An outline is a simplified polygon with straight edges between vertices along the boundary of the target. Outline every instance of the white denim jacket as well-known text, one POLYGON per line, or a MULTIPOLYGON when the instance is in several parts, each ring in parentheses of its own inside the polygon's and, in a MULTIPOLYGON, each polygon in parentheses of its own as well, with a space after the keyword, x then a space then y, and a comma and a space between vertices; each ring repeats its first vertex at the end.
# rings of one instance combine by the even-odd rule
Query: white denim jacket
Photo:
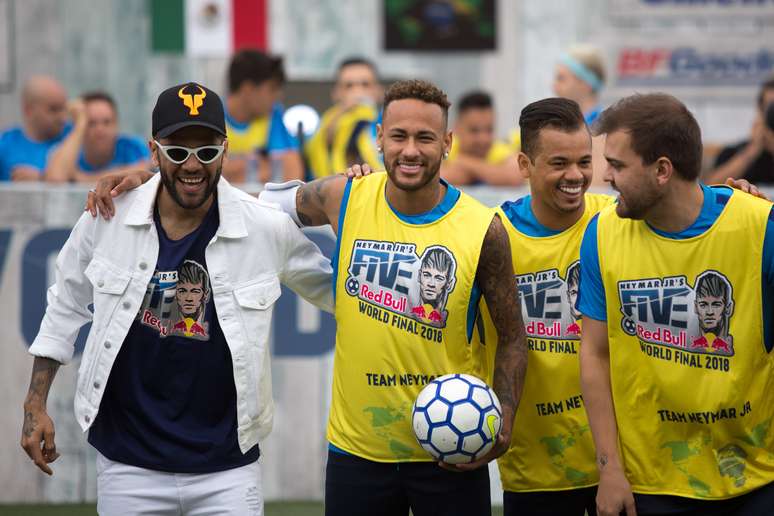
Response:
MULTIPOLYGON (((271 432, 273 408, 269 362, 269 341, 273 305, 280 295, 280 281, 318 307, 330 312, 333 306, 330 262, 277 206, 260 201, 231 186, 221 177, 217 189, 220 224, 205 253, 218 320, 231 352, 236 394, 239 445, 244 453, 271 432)), ((38 334, 29 350, 32 355, 50 358, 64 364, 71 360, 78 331, 86 322, 93 321, 80 366, 74 404, 76 417, 84 432, 93 424, 113 364, 137 314, 154 271, 159 250, 159 239, 153 220, 153 208, 160 181, 158 174, 144 185, 115 199, 116 216, 109 221, 83 213, 56 260, 56 281, 47 294, 48 305, 38 334)))

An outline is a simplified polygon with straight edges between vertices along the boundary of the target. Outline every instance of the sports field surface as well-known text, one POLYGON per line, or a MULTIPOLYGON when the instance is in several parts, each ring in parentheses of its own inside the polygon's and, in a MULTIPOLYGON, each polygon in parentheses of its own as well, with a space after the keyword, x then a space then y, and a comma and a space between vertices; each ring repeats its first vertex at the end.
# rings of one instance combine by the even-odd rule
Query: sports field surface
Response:
MULTIPOLYGON (((86 515, 90 516, 96 514, 96 506, 88 505, 0 505, 0 516, 77 516, 86 515)), ((313 502, 283 502, 281 503, 267 503, 265 507, 265 516, 318 516, 323 515, 323 507, 321 503, 313 502)), ((502 508, 493 508, 493 516, 502 516, 502 508)))

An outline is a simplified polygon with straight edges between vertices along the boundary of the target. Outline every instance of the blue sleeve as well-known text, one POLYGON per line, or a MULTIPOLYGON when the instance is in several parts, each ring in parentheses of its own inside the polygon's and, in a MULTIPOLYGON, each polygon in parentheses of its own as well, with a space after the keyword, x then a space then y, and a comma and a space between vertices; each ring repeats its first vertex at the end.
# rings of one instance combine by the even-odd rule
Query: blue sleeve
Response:
POLYGON ((147 144, 143 140, 138 137, 131 137, 135 148, 135 152, 134 159, 135 162, 144 161, 150 160, 151 156, 150 151, 147 144))
POLYGON ((770 212, 766 228, 763 250, 763 279, 769 287, 774 289, 774 205, 770 212))
POLYGON ((604 288, 602 280, 599 261, 597 235, 598 213, 591 220, 585 231, 580 250, 580 272, 579 293, 576 308, 584 315, 599 321, 606 321, 606 301, 604 288))
POLYGON ((290 134, 284 124, 283 117, 283 108, 278 104, 273 107, 270 123, 269 135, 267 145, 267 152, 280 152, 299 149, 299 144, 296 138, 290 134))
POLYGON ((763 294, 762 298, 764 341, 765 346, 768 352, 771 352, 774 347, 774 207, 772 207, 768 219, 765 234, 763 247, 762 280, 762 290, 763 294))
POLYGON ((0 182, 5 181, 10 181, 10 170, 7 163, 5 159, 6 153, 8 152, 7 145, 7 140, 6 133, 0 133, 0 182))

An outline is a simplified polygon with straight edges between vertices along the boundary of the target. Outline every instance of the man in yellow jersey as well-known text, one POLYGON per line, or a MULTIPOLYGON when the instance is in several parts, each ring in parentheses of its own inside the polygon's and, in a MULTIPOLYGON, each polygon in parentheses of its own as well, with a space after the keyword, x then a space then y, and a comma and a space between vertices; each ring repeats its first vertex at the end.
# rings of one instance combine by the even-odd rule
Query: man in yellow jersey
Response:
POLYGON ((309 139, 304 150, 312 176, 318 178, 336 174, 355 163, 366 163, 375 168, 381 168, 381 163, 375 146, 376 125, 379 121, 378 105, 382 101, 383 89, 380 83, 376 67, 371 61, 360 57, 353 57, 345 60, 339 65, 332 94, 334 105, 323 114, 318 131, 309 139))
POLYGON ((692 114, 676 98, 663 94, 629 96, 602 113, 597 130, 606 135, 605 155, 608 165, 605 178, 620 193, 617 204, 605 209, 588 224, 581 247, 581 275, 579 307, 584 316, 580 359, 583 396, 595 443, 600 480, 596 502, 601 516, 625 514, 755 515, 774 514, 774 389, 773 322, 774 294, 774 216, 771 203, 725 187, 707 187, 698 182, 702 152, 700 128, 692 114))
POLYGON ((377 141, 384 154, 386 174, 377 173, 353 182, 337 175, 300 186, 292 199, 269 189, 266 199, 276 201, 305 225, 331 224, 339 237, 334 258, 337 331, 332 402, 328 428, 330 447, 326 478, 326 512, 329 516, 409 514, 490 515, 488 469, 481 466, 507 449, 526 365, 526 350, 515 284, 501 279, 513 276, 508 239, 500 217, 440 178, 440 164, 452 141, 447 128, 448 102, 444 93, 425 81, 399 81, 386 91, 383 125, 379 127, 377 141), (492 385, 503 406, 503 430, 492 453, 472 465, 439 468, 417 443, 410 424, 412 403, 423 386, 435 377, 451 372, 483 375, 485 365, 475 355, 470 342, 480 291, 488 301, 499 338, 492 385))
MULTIPOLYGON (((277 203, 301 225, 331 225, 338 238, 333 259, 337 330, 332 401, 328 427, 329 447, 325 499, 327 516, 371 515, 379 516, 436 515, 483 516, 491 513, 488 469, 482 466, 508 450, 515 411, 518 407, 526 369, 526 344, 515 282, 502 280, 513 277, 509 239, 500 217, 440 178, 440 163, 450 147, 452 135, 447 129, 448 101, 444 92, 426 81, 398 81, 386 91, 383 118, 377 137, 387 171, 353 182, 342 176, 332 176, 304 184, 268 185, 261 199, 277 203), (492 452, 472 464, 440 467, 418 444, 411 427, 411 407, 419 391, 433 378, 453 372, 486 376, 485 364, 471 344, 479 297, 483 292, 498 336, 491 384, 503 407, 502 429, 492 452), (424 321, 411 312, 425 300, 430 312, 424 321), (423 271, 436 278, 419 281, 423 271)), ((98 183, 99 194, 91 194, 89 210, 95 215, 97 205, 105 217, 113 213, 109 198, 148 179, 147 173, 115 175, 98 183)))
MULTIPOLYGON (((509 451, 498 461, 504 492, 504 515, 509 516, 557 515, 582 516, 588 511, 593 514, 597 480, 593 444, 580 391, 578 357, 581 329, 574 304, 578 289, 580 243, 586 226, 594 215, 614 200, 610 196, 586 193, 592 177, 591 136, 578 103, 564 98, 549 98, 529 104, 522 110, 519 121, 522 149, 518 156, 519 171, 530 184, 531 194, 499 206, 498 213, 504 221, 514 251, 512 261, 526 329, 530 363, 509 451)), ((485 308, 482 340, 490 365, 495 353, 494 332, 485 308)))
POLYGON ((465 95, 460 99, 457 109, 457 118, 454 128, 454 137, 448 158, 442 167, 442 177, 455 185, 483 184, 516 186, 522 183, 522 178, 513 172, 516 167, 516 155, 508 144, 495 139, 495 116, 491 95, 481 91, 474 91, 465 95))
POLYGON ((238 52, 233 56, 229 65, 228 76, 229 93, 225 101, 226 121, 230 155, 224 166, 223 175, 231 182, 259 181, 264 182, 272 180, 273 162, 281 167, 284 180, 300 179, 304 177, 303 166, 296 138, 287 131, 282 120, 283 110, 278 101, 285 77, 282 59, 253 49, 246 49, 238 52))

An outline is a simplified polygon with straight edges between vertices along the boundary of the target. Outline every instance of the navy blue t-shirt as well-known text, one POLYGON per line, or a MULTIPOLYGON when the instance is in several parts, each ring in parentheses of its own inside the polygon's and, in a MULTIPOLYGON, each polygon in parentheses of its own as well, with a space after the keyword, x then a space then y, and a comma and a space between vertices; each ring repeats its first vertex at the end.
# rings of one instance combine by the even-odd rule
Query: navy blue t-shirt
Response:
POLYGON ((89 443, 111 460, 148 469, 180 473, 208 473, 240 467, 258 460, 259 450, 257 445, 242 455, 237 436, 236 395, 231 354, 217 320, 204 251, 220 226, 216 201, 199 228, 179 240, 170 240, 164 232, 157 211, 153 214, 160 245, 156 268, 142 305, 112 368, 97 417, 89 433, 89 443))

